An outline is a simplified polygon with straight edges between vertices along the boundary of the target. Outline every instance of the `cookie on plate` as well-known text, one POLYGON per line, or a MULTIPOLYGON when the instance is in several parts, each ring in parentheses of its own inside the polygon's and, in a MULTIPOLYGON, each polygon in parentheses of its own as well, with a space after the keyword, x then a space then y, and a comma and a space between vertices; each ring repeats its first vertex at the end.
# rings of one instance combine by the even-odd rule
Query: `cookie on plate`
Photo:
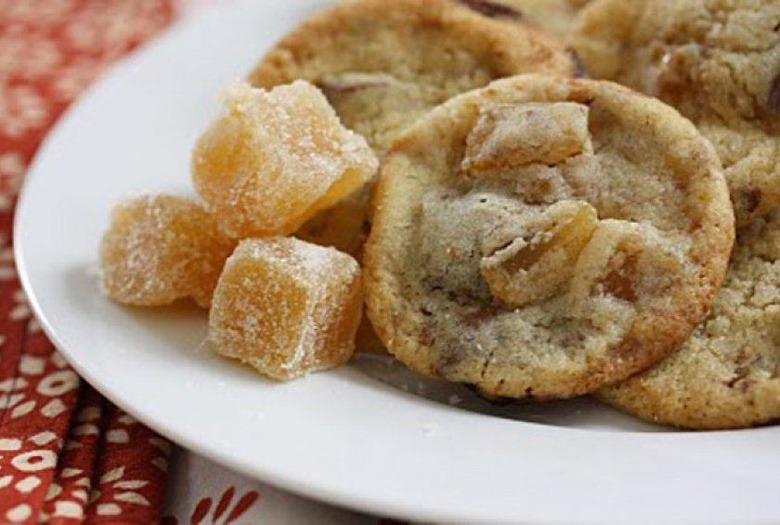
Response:
POLYGON ((717 155, 695 127, 670 107, 613 83, 527 75, 495 82, 488 87, 454 98, 429 114, 400 137, 382 167, 375 197, 374 226, 366 248, 365 266, 368 312, 379 336, 395 356, 418 372, 452 381, 474 384, 486 394, 506 397, 567 398, 622 380, 657 362, 685 340, 704 317, 722 281, 733 242, 733 213, 717 155))
MULTIPOLYGON (((353 0, 336 5, 300 25, 275 45, 249 75, 250 82, 268 88, 302 78, 320 86, 346 126, 364 135, 378 154, 385 153, 398 132, 433 107, 455 95, 487 84, 494 79, 526 72, 539 72, 571 76, 576 69, 572 56, 560 42, 512 16, 490 16, 452 0, 353 0)), ((306 241, 335 247, 361 260, 363 246, 370 230, 368 207, 371 185, 332 208, 322 212, 301 228, 297 235, 306 241)), ((381 346, 365 321, 358 333, 358 349, 369 348, 379 351, 381 346)))
POLYGON ((767 213, 780 203, 780 31, 780 2, 744 0, 594 0, 581 14, 572 41, 588 73, 593 77, 614 80, 659 98, 674 106, 695 123, 703 134, 713 142, 722 161, 734 202, 738 224, 747 225, 754 219, 767 213))
POLYGON ((250 83, 266 88, 303 78, 319 86, 327 96, 346 126, 362 134, 379 153, 386 151, 397 133, 431 108, 458 94, 487 84, 495 79, 527 72, 573 75, 574 65, 564 46, 555 39, 509 17, 490 17, 453 0, 354 0, 341 3, 301 24, 273 47, 249 75, 250 83))
MULTIPOLYGON (((485 85, 494 79, 524 72, 544 72, 570 76, 576 71, 572 58, 561 43, 508 16, 488 16, 455 0, 354 0, 339 4, 301 24, 273 47, 249 75, 251 83, 267 88, 302 78, 313 82, 322 89, 346 126, 363 134, 380 155, 387 150, 396 134, 425 112, 454 95, 485 85)), ((370 226, 366 219, 369 187, 342 204, 320 215, 302 229, 299 235, 307 241, 334 246, 359 258, 370 226)))
POLYGON ((758 219, 752 226, 739 230, 730 268, 710 316, 676 352, 651 369, 616 386, 599 392, 599 397, 620 409, 653 422, 695 429, 719 429, 748 427, 780 420, 780 256, 780 210, 775 210, 765 219, 758 219))
MULTIPOLYGON (((494 79, 526 72, 541 72, 571 76, 576 71, 572 57, 561 43, 511 17, 486 15, 455 0, 354 0, 341 3, 306 21, 278 42, 264 57, 248 77, 253 84, 267 88, 302 78, 313 82, 322 89, 346 126, 364 135, 376 152, 383 155, 398 132, 433 107, 455 95, 487 84, 494 79)), ((363 245, 370 229, 367 213, 370 190, 368 186, 341 204, 322 213, 302 228, 298 235, 307 241, 335 247, 360 259, 363 245)))

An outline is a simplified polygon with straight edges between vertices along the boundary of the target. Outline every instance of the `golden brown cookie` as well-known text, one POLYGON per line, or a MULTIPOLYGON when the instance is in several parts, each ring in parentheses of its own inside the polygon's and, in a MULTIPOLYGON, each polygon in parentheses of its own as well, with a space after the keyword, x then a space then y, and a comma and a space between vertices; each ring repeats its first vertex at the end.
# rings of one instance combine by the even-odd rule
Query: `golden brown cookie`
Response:
MULTIPOLYGON (((539 72, 572 75, 575 68, 571 57, 560 43, 508 16, 490 16, 451 0, 354 0, 339 4, 301 24, 273 47, 249 75, 251 83, 267 88, 302 78, 313 82, 322 89, 346 126, 364 135, 378 154, 384 153, 397 133, 431 108, 457 94, 485 85, 494 79, 524 72, 539 72)), ((337 247, 359 258, 369 227, 365 213, 370 187, 365 187, 363 194, 321 214, 301 230, 300 236, 308 241, 337 247)))
POLYGON ((755 218, 767 213, 780 203, 780 31, 780 3, 773 1, 727 0, 595 0, 581 14, 572 41, 588 73, 593 77, 614 80, 666 101, 695 123, 706 137, 712 141, 723 163, 740 225, 747 225, 755 218))
POLYGON ((495 79, 526 72, 535 72, 570 75, 575 71, 572 61, 562 43, 509 17, 491 17, 452 0, 354 0, 339 4, 301 24, 273 47, 249 75, 250 82, 258 86, 268 88, 303 78, 319 86, 336 109, 345 125, 365 136, 378 153, 384 152, 398 132, 433 107, 458 94, 487 84, 495 79))
MULTIPOLYGON (((451 0, 353 0, 334 6, 297 27, 274 46, 248 76, 253 84, 268 88, 302 78, 318 84, 346 126, 364 135, 378 154, 384 153, 397 133, 431 108, 455 95, 487 84, 494 79, 524 72, 541 72, 572 75, 575 65, 561 43, 519 22, 512 11, 488 12, 451 0)), ((322 213, 301 229, 299 236, 308 241, 338 248, 359 258, 370 227, 366 212, 371 185, 345 202, 322 213)))
POLYGON ((620 409, 652 422, 696 429, 717 429, 750 427, 780 419, 780 211, 776 210, 769 216, 738 232, 736 247, 726 279, 710 316, 677 351, 653 368, 614 387, 599 392, 599 397, 620 409))
MULTIPOLYGON (((485 85, 494 79, 524 72, 542 72, 570 76, 576 71, 572 58, 562 44, 510 16, 489 15, 451 0, 352 0, 333 7, 305 22, 288 34, 269 51, 248 77, 253 84, 268 88, 302 78, 317 84, 324 92, 346 126, 364 135, 378 154, 384 153, 397 133, 433 107, 455 95, 485 85)), ((371 228, 367 214, 371 185, 367 185, 362 191, 313 218, 298 231, 297 235, 307 241, 337 248, 361 260, 363 246, 371 228)), ((360 331, 358 348, 382 349, 365 320, 360 331)))
POLYGON ((694 429, 717 429, 751 427, 780 419, 780 211, 776 210, 769 216, 738 232, 736 247, 727 276, 710 316, 676 352, 651 369, 616 386, 599 392, 599 397, 620 409, 652 422, 694 429))
POLYGON ((419 373, 475 385, 488 394, 507 397, 565 398, 581 394, 620 380, 657 362, 685 340, 705 315, 724 276, 733 238, 733 213, 717 156, 691 123, 668 106, 612 83, 528 75, 500 81, 445 103, 400 136, 381 169, 372 234, 366 247, 366 282, 369 314, 380 337, 395 356, 419 373))

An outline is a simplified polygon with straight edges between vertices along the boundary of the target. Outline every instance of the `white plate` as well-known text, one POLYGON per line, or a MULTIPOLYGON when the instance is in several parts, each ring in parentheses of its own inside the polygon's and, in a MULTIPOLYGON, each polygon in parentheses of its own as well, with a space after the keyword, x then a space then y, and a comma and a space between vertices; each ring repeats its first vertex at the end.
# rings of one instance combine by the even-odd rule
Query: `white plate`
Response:
POLYGON ((314 8, 315 1, 282 3, 246 0, 211 9, 206 17, 182 24, 119 67, 63 119, 40 153, 25 185, 16 223, 16 255, 24 286, 46 331, 78 371, 109 398, 158 431, 185 446, 247 474, 312 497, 376 513, 421 520, 504 521, 531 523, 627 523, 631 522, 780 523, 780 427, 724 433, 682 433, 646 426, 586 400, 537 406, 495 408, 468 395, 463 388, 422 383, 396 367, 374 360, 284 385, 272 384, 243 368, 199 350, 206 326, 204 313, 185 308, 146 311, 116 306, 100 296, 89 271, 95 262, 97 243, 112 204, 128 194, 160 191, 189 192, 188 159, 191 144, 215 110, 217 89, 230 77, 243 74, 275 39, 314 8), (373 379, 373 375, 444 400, 456 395, 465 400, 457 407, 425 399, 373 379))

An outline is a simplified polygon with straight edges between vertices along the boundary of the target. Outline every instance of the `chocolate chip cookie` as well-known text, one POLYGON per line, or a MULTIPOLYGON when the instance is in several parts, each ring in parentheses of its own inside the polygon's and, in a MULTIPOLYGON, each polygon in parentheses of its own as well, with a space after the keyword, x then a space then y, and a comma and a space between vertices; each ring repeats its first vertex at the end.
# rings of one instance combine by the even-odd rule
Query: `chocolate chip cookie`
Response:
POLYGON ((747 427, 780 420, 780 293, 780 210, 775 210, 769 216, 738 232, 736 247, 726 279, 709 317, 680 349, 653 368, 617 386, 599 392, 599 397, 619 408, 649 421, 694 429, 718 429, 747 427))
POLYGON ((674 106, 695 123, 703 134, 713 142, 724 166, 739 224, 744 226, 773 209, 780 201, 780 3, 775 1, 731 0, 594 0, 581 14, 572 41, 588 73, 593 77, 614 80, 659 98, 674 106))
POLYGON ((374 224, 365 255, 368 313, 380 337, 395 356, 419 373, 474 385, 490 395, 518 398, 564 398, 582 394, 623 379, 655 363, 684 341, 706 314, 723 279, 733 240, 733 214, 721 168, 714 150, 691 123, 665 104, 608 82, 529 75, 503 80, 453 99, 431 112, 398 138, 381 171, 376 194, 374 224))

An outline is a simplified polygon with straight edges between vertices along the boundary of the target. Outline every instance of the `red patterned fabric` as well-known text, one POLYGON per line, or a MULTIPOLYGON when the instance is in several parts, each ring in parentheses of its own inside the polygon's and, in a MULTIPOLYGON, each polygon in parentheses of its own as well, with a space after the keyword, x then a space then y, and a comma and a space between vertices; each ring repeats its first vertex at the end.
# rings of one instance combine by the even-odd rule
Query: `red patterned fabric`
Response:
POLYGON ((170 444, 103 399, 80 379, 42 333, 33 318, 16 276, 13 263, 11 229, 15 198, 27 166, 48 129, 67 106, 104 69, 173 20, 172 0, 0 0, 0 523, 35 523, 42 521, 60 524, 81 523, 153 523, 160 520, 170 444))

